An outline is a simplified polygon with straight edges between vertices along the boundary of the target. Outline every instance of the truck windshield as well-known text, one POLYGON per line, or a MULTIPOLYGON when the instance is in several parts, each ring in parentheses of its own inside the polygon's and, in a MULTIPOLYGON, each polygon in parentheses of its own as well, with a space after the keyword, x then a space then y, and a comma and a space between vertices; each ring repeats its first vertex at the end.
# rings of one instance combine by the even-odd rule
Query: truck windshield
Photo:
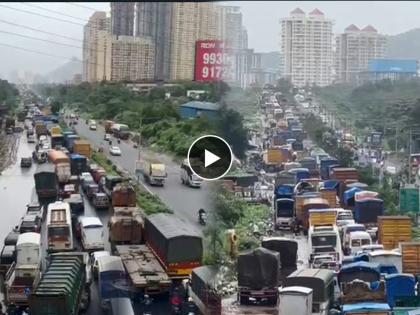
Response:
POLYGON ((338 220, 352 220, 353 218, 354 217, 350 214, 338 214, 337 219, 338 220))
POLYGON ((277 217, 281 217, 288 218, 293 217, 293 208, 289 209, 285 208, 278 208, 277 211, 277 217))
POLYGON ((335 235, 313 235, 311 238, 313 247, 314 246, 336 246, 337 240, 337 236, 335 235))
POLYGON ((69 231, 68 227, 49 227, 48 232, 49 237, 64 237, 69 236, 69 231))

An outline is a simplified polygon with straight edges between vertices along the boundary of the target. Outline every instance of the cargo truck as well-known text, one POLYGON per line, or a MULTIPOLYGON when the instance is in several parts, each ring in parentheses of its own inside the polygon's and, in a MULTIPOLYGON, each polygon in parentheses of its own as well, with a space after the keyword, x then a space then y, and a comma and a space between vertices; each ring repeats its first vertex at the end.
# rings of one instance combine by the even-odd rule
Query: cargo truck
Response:
POLYGON ((87 171, 87 159, 85 156, 77 154, 70 154, 70 158, 71 174, 74 175, 81 175, 82 173, 87 171))
POLYGON ((64 152, 56 150, 49 150, 48 155, 49 161, 55 165, 55 171, 57 175, 58 181, 61 184, 67 183, 69 180, 71 175, 70 160, 69 158, 64 152))
POLYGON ((165 186, 164 185, 167 175, 165 164, 161 162, 156 160, 154 161, 144 161, 142 167, 142 172, 145 182, 151 185, 165 186))
POLYGON ((112 191, 112 197, 111 195, 112 202, 112 206, 115 207, 135 207, 136 205, 136 193, 134 189, 134 187, 127 183, 120 183, 116 184, 112 191))
POLYGON ((298 209, 295 205, 295 212, 296 220, 297 218, 299 224, 303 229, 304 233, 306 234, 309 228, 309 210, 312 209, 328 209, 329 205, 328 201, 322 198, 313 198, 309 197, 311 198, 305 198, 301 207, 299 208, 298 209))
POLYGON ((15 308, 21 308, 25 309, 28 306, 29 302, 28 298, 30 294, 37 286, 41 272, 41 237, 39 233, 30 232, 19 235, 16 247, 17 254, 16 261, 6 273, 4 285, 5 301, 10 314, 15 308))
POLYGON ((53 198, 57 197, 58 193, 58 183, 57 176, 55 172, 55 167, 51 164, 39 164, 34 175, 35 183, 35 187, 37 194, 39 198, 53 198))
POLYGON ((294 214, 294 200, 289 198, 280 198, 275 200, 274 209, 274 220, 275 228, 285 228, 290 229, 292 226, 294 214))
POLYGON ((416 242, 404 242, 399 244, 400 249, 402 256, 402 272, 407 274, 420 275, 420 242, 416 242))
POLYGON ((149 295, 169 292, 172 282, 171 280, 153 253, 147 245, 118 245, 116 248, 116 255, 120 256, 132 284, 135 289, 149 295))
POLYGON ((52 134, 51 137, 51 148, 53 148, 53 149, 57 147, 64 147, 64 136, 60 134, 52 134))
POLYGON ((105 122, 105 126, 104 124, 105 131, 106 133, 111 134, 112 132, 112 127, 114 123, 113 121, 108 120, 106 121, 105 122))
POLYGON ((67 135, 65 139, 66 148, 70 151, 68 152, 73 152, 73 148, 74 144, 75 141, 80 139, 80 137, 78 135, 74 134, 69 134, 71 135, 67 135))
POLYGON ((354 217, 356 222, 360 223, 365 225, 368 232, 371 234, 372 240, 376 239, 377 230, 377 223, 378 217, 384 215, 384 209, 383 200, 378 198, 373 198, 357 201, 355 201, 354 212, 354 217))
POLYGON ((202 266, 193 269, 191 277, 191 284, 189 292, 189 296, 191 296, 194 302, 200 310, 202 314, 215 315, 222 315, 222 299, 221 295, 217 292, 215 284, 216 284, 218 279, 219 269, 215 266, 202 266))
POLYGON ((49 264, 40 281, 37 287, 31 294, 29 298, 29 307, 32 315, 73 315, 86 310, 90 301, 90 291, 89 287, 86 283, 86 269, 84 261, 83 253, 69 253, 64 255, 54 254, 49 257, 49 264))
POLYGON ((184 278, 190 276, 192 269, 201 265, 203 256, 203 247, 202 238, 198 233, 194 227, 174 215, 165 213, 160 213, 146 217, 145 222, 145 237, 146 243, 152 250, 161 262, 169 276, 173 278, 184 278))
POLYGON ((92 151, 91 146, 89 142, 85 140, 82 140, 78 139, 80 140, 75 140, 73 144, 73 153, 79 154, 84 156, 88 158, 91 158, 92 154, 92 151))
POLYGON ((384 246, 384 249, 390 249, 398 248, 400 242, 408 242, 412 240, 412 221, 410 217, 406 216, 378 216, 378 242, 384 246))
POLYGON ((278 283, 280 268, 280 253, 260 247, 256 249, 247 251, 239 254, 237 264, 238 276, 238 299, 240 304, 243 305, 251 304, 254 302, 261 304, 275 305, 277 303, 278 293, 278 283))
POLYGON ((116 185, 123 182, 124 180, 121 176, 107 175, 106 176, 101 178, 100 185, 99 185, 101 189, 105 192, 109 199, 111 199, 113 190, 116 185))
POLYGON ((339 165, 339 163, 337 159, 332 157, 323 157, 325 158, 321 158, 319 163, 320 167, 320 172, 321 178, 325 180, 328 179, 329 179, 329 167, 333 165, 339 165))
POLYGON ((123 139, 121 140, 126 140, 128 139, 130 134, 128 125, 122 124, 116 124, 114 123, 111 128, 112 132, 116 138, 123 139))
POLYGON ((40 121, 37 121, 35 124, 35 132, 38 138, 42 135, 48 136, 48 131, 45 123, 40 121))
POLYGON ((110 217, 108 222, 109 234, 109 239, 111 246, 111 251, 114 251, 116 245, 133 244, 140 244, 143 242, 143 238, 144 222, 137 207, 114 207, 114 215, 110 217))

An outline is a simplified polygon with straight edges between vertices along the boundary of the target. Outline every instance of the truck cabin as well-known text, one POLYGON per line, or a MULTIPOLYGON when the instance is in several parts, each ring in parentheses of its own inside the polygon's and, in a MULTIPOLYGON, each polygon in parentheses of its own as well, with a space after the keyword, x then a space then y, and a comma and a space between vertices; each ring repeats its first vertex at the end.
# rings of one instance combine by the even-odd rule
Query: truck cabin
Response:
POLYGON ((349 242, 349 236, 351 232, 360 231, 366 231, 366 227, 362 224, 354 223, 356 224, 349 224, 343 227, 343 237, 342 244, 343 242, 343 247, 347 247, 349 242))
POLYGON ((276 200, 275 217, 275 223, 276 227, 290 227, 291 225, 294 213, 294 201, 293 199, 285 198, 280 198, 276 200))
POLYGON ((311 288, 296 286, 291 286, 284 288, 282 287, 278 289, 279 297, 279 314, 296 314, 300 315, 305 314, 312 314, 312 299, 313 291, 311 288))
POLYGON ((264 237, 261 243, 261 246, 267 249, 281 253, 280 254, 280 260, 282 269, 282 273, 286 269, 290 270, 295 271, 297 267, 297 262, 298 254, 297 256, 298 248, 298 244, 296 240, 289 239, 284 237, 264 237))
POLYGON ((332 225, 326 226, 311 226, 309 230, 308 236, 309 246, 311 250, 311 261, 316 255, 325 254, 330 254, 335 256, 337 261, 341 263, 342 258, 341 247, 339 232, 337 227, 332 225))
POLYGON ((312 313, 321 314, 327 314, 330 304, 332 304, 334 300, 334 289, 335 285, 334 276, 334 272, 330 270, 322 269, 302 269, 296 271, 290 275, 284 280, 283 287, 284 288, 295 286, 305 287, 313 290, 312 313))
POLYGON ((346 254, 354 255, 361 251, 362 247, 362 246, 371 245, 372 241, 371 237, 369 233, 365 231, 352 231, 354 232, 350 232, 349 239, 349 246, 346 250, 346 254))
POLYGON ((41 261, 41 237, 39 233, 30 232, 24 233, 19 235, 18 240, 16 246, 16 252, 17 258, 16 265, 39 265, 41 261))

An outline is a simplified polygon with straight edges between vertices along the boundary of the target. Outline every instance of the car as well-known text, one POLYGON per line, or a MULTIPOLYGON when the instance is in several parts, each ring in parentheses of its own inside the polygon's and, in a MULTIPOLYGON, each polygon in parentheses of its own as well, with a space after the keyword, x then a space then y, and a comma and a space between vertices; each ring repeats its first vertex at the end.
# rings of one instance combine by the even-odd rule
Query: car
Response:
POLYGON ((114 146, 110 148, 109 151, 111 155, 117 156, 121 156, 121 151, 119 147, 114 146))
POLYGON ((42 221, 44 213, 44 209, 40 204, 36 203, 32 203, 27 205, 27 214, 37 215, 41 220, 42 221))
POLYGON ((107 133, 105 133, 104 138, 104 140, 108 141, 111 140, 111 134, 107 133))
POLYGON ((89 126, 89 129, 92 130, 97 130, 97 128, 96 124, 93 124, 89 126))
POLYGON ((90 256, 91 260, 91 264, 92 272, 94 279, 97 279, 98 273, 98 260, 100 257, 109 256, 110 256, 110 252, 106 251, 94 251, 96 252, 92 252, 90 256))
POLYGON ((51 148, 49 143, 48 142, 44 142, 46 143, 43 143, 42 148, 44 150, 49 150, 51 148))
POLYGON ((30 143, 35 143, 36 141, 36 139, 34 135, 32 134, 33 135, 28 135, 27 138, 27 142, 30 143))
POLYGON ((34 214, 25 214, 21 221, 20 228, 19 226, 19 231, 22 235, 22 233, 32 232, 39 233, 41 229, 41 219, 38 215, 34 214))
POLYGON ((30 157, 24 158, 26 157, 22 158, 21 159, 20 166, 23 168, 30 168, 32 165, 32 158, 30 157))

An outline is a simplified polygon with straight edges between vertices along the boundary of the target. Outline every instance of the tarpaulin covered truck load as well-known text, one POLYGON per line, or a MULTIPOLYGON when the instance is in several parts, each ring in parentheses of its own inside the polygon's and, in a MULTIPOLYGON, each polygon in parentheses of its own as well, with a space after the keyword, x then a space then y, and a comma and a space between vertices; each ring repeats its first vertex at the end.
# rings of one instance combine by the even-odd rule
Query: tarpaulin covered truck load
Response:
POLYGON ((58 192, 58 182, 56 174, 54 165, 50 164, 39 164, 34 175, 35 183, 35 188, 39 198, 52 198, 57 196, 58 192))
POLYGON ((202 262, 203 250, 202 238, 193 226, 172 214, 162 213, 146 216, 145 223, 145 239, 147 244, 157 256, 165 268, 169 276, 176 278, 184 278, 189 276, 193 268, 200 266, 202 262))
POLYGON ((280 273, 280 277, 279 279, 281 283, 284 279, 297 269, 297 256, 298 246, 297 241, 281 237, 267 237, 262 240, 261 246, 265 248, 280 253, 280 262, 281 266, 280 273))
POLYGON ((86 278, 86 268, 81 254, 75 254, 73 255, 54 255, 50 256, 50 263, 43 275, 37 287, 30 296, 29 302, 29 306, 32 315, 69 315, 78 314, 80 310, 87 308, 87 302, 89 298, 81 299, 85 292, 86 278))
POLYGON ((218 294, 215 287, 215 283, 217 283, 217 278, 219 273, 219 269, 215 266, 202 266, 193 269, 191 277, 191 286, 190 295, 193 299, 195 303, 203 314, 214 315, 222 315, 222 303, 221 295, 218 294))
POLYGON ((391 274, 385 276, 387 303, 392 307, 394 307, 396 302, 400 299, 404 300, 408 298, 413 297, 416 295, 415 291, 416 281, 413 275, 409 274, 391 274))
POLYGON ((276 304, 278 293, 277 291, 280 267, 280 253, 260 247, 254 250, 247 251, 239 254, 237 267, 238 273, 238 278, 239 296, 240 304, 246 304, 250 303, 250 298, 254 298, 263 302, 262 300, 269 304, 276 304))

